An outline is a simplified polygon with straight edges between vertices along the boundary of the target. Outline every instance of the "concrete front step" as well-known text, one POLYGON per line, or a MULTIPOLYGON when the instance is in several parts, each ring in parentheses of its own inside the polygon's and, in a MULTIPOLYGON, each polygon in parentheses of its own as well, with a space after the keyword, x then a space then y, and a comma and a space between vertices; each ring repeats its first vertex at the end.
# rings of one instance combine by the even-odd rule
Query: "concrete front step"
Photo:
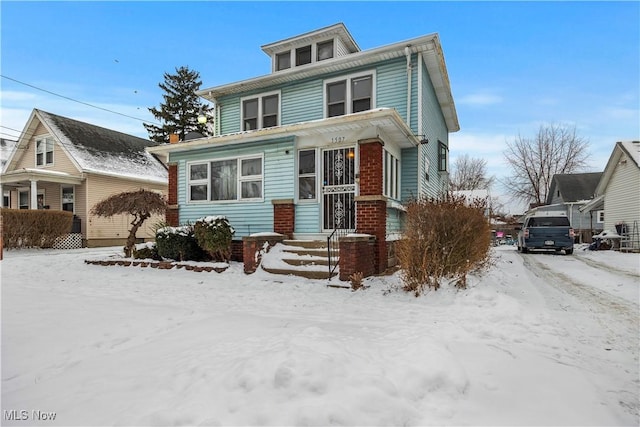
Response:
POLYGON ((290 265, 297 266, 308 266, 321 265, 328 266, 330 261, 326 258, 316 257, 318 258, 308 259, 284 258, 281 260, 290 265))
POLYGON ((327 271, 311 270, 302 270, 273 268, 262 266, 263 270, 273 274, 284 275, 291 275, 311 279, 329 279, 330 277, 334 277, 338 275, 337 271, 330 275, 327 267, 327 271))
MULTIPOLYGON (((339 275, 337 270, 330 276, 328 267, 329 263, 327 244, 326 240, 283 240, 278 257, 281 263, 262 263, 263 270, 273 274, 290 275, 312 279, 327 279, 339 275), (284 264, 291 266, 291 268, 287 268, 284 264)), ((332 257, 334 262, 338 260, 339 250, 332 250, 332 257)))

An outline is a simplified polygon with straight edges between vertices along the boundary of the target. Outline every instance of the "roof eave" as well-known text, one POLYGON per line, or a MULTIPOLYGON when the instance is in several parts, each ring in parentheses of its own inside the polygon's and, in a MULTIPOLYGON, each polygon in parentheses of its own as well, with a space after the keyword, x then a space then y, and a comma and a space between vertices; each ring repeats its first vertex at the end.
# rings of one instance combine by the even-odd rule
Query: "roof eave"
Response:
POLYGON ((378 119, 387 118, 391 120, 396 131, 403 135, 404 146, 417 146, 419 141, 399 115, 395 109, 382 108, 348 115, 269 128, 210 137, 184 142, 169 144, 164 144, 147 148, 148 153, 164 156, 173 153, 187 151, 212 146, 223 146, 242 143, 246 143, 293 136, 311 131, 323 132, 324 128, 327 132, 334 132, 335 127, 346 126, 355 122, 368 124, 373 123, 378 119))

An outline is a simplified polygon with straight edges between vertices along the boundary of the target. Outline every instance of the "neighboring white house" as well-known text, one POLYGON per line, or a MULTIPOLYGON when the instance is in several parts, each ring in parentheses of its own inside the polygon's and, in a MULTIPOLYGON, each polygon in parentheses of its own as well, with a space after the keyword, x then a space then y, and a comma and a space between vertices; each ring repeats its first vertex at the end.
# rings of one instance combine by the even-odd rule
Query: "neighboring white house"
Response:
POLYGON ((604 209, 604 230, 614 230, 623 235, 621 249, 640 249, 640 233, 639 229, 640 219, 640 141, 624 141, 617 142, 609 159, 595 192, 596 197, 581 209, 591 211, 604 209))

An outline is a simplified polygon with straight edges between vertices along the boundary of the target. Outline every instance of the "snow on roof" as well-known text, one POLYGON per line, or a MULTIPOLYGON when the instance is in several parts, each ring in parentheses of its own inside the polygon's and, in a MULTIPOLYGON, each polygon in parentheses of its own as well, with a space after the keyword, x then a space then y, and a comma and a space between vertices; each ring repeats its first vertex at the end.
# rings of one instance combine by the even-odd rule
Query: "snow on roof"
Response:
POLYGON ((0 172, 3 172, 11 152, 17 141, 0 138, 0 172))
POLYGON ((162 163, 145 150, 149 146, 159 145, 158 143, 97 126, 53 114, 40 110, 36 110, 42 120, 77 163, 83 171, 139 179, 154 181, 165 183, 168 178, 167 170, 162 163))
POLYGON ((632 159, 636 164, 636 165, 640 166, 640 141, 621 141, 620 143, 625 150, 632 159))

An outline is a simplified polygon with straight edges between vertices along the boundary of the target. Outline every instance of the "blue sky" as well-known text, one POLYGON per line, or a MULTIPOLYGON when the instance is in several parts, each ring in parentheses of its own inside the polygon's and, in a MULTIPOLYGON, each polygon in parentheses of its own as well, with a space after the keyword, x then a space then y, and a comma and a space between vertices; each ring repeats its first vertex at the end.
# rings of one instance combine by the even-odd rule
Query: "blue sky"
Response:
POLYGON ((461 128, 450 137, 451 160, 463 153, 487 160, 490 174, 501 178, 508 174, 501 157, 506 143, 519 135, 533 137, 541 124, 554 122, 575 125, 579 135, 590 141, 592 171, 602 170, 616 141, 640 138, 640 2, 208 2, 16 2, 0 1, 1 26, 1 137, 14 138, 24 126, 33 107, 147 138, 141 121, 114 114, 38 90, 11 79, 96 106, 146 120, 153 120, 146 108, 160 105, 163 92, 157 87, 164 74, 184 65, 201 73, 204 88, 270 73, 270 61, 259 46, 339 22, 344 22, 362 51, 432 33, 439 32, 461 128))

